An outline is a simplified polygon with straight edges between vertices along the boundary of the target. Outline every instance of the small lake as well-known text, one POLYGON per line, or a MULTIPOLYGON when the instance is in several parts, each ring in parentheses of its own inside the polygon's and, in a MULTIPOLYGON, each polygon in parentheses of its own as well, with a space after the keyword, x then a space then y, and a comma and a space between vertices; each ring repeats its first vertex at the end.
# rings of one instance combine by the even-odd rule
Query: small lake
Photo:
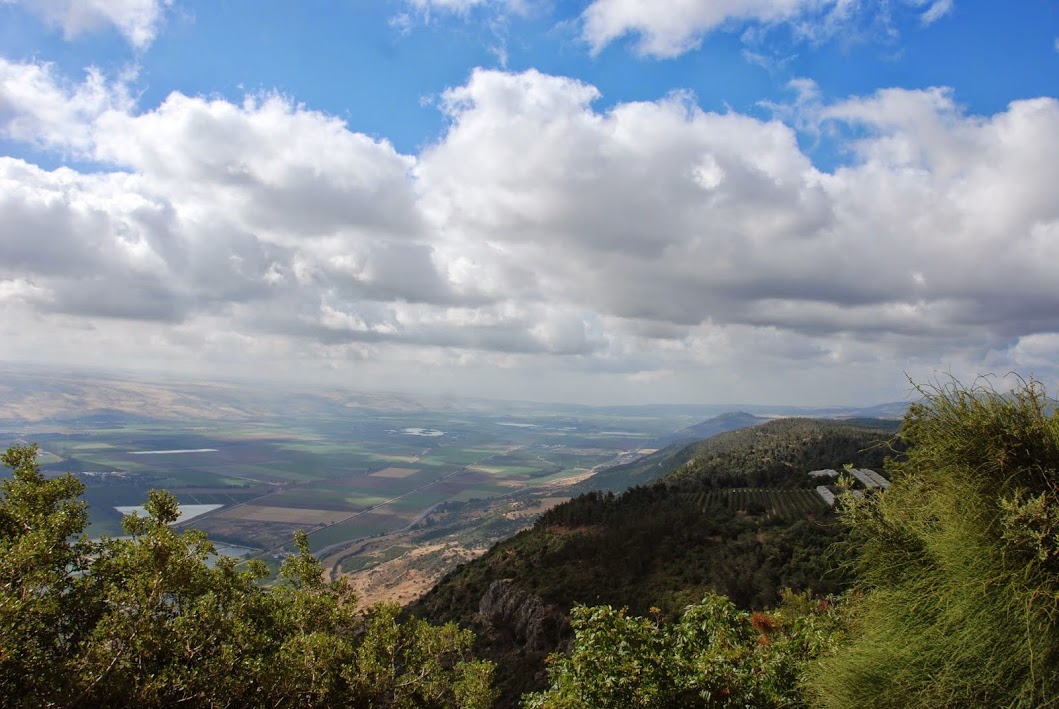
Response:
MULTIPOLYGON (((180 505, 180 516, 177 522, 185 522, 224 506, 221 504, 190 504, 188 505, 180 505)), ((146 511, 143 506, 137 506, 116 506, 113 508, 123 515, 135 512, 142 516, 146 516, 146 511)))
POLYGON ((180 454, 214 452, 218 452, 219 449, 211 448, 202 448, 200 449, 181 449, 161 450, 139 451, 129 451, 128 454, 135 455, 157 455, 180 454))

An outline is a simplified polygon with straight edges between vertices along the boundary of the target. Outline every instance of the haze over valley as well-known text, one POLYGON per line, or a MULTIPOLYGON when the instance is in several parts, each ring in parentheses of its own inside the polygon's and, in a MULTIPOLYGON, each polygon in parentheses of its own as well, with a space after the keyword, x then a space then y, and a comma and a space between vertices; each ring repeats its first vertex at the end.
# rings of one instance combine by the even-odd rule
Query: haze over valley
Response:
POLYGON ((531 524, 538 514, 587 489, 623 489, 628 483, 611 481, 605 471, 717 433, 789 415, 901 415, 903 403, 863 410, 746 407, 760 415, 724 416, 730 405, 596 407, 363 392, 270 385, 266 391, 243 383, 159 381, 125 376, 37 370, 4 370, 0 392, 6 405, 0 417, 0 447, 32 441, 39 444, 42 468, 50 475, 72 472, 86 484, 92 535, 121 535, 121 515, 140 510, 149 489, 171 490, 185 512, 179 523, 201 529, 242 559, 260 557, 273 564, 292 550, 294 531, 306 531, 313 549, 333 574, 388 565, 401 568, 384 588, 362 588, 374 600, 408 601, 457 564, 484 552, 490 545, 531 524), (414 560, 414 579, 398 578, 413 570, 391 562, 414 560))

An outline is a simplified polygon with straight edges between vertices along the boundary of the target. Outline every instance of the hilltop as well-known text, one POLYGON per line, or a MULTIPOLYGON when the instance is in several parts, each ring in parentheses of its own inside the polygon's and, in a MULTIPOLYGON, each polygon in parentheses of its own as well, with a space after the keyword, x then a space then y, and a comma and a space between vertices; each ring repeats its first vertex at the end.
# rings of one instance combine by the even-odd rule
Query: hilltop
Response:
POLYGON ((717 435, 637 462, 663 474, 657 481, 616 494, 591 490, 542 514, 532 528, 494 546, 487 554, 454 570, 410 609, 433 622, 456 621, 477 631, 480 654, 496 661, 502 690, 508 698, 542 685, 544 657, 568 638, 568 614, 574 603, 609 604, 641 615, 658 613, 671 618, 709 591, 723 593, 744 609, 774 606, 783 587, 823 594, 844 590, 850 580, 829 550, 843 532, 834 521, 834 513, 816 496, 809 470, 850 465, 881 470, 884 459, 895 452, 887 445, 896 429, 897 422, 861 420, 857 424, 815 419, 782 419, 717 435))

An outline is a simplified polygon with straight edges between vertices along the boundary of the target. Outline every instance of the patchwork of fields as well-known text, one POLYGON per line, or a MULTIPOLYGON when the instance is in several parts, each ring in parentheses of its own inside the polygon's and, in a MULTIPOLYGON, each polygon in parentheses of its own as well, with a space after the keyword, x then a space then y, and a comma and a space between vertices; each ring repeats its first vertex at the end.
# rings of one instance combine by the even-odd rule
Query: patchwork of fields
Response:
POLYGON ((324 552, 342 543, 408 528, 440 503, 492 498, 590 474, 593 468, 643 447, 647 442, 684 422, 681 417, 541 414, 499 417, 485 412, 401 412, 352 410, 328 415, 233 421, 188 419, 162 421, 140 420, 35 425, 32 429, 0 433, 2 445, 31 440, 40 444, 42 465, 47 473, 73 472, 86 483, 93 535, 121 535, 121 507, 141 505, 149 489, 169 489, 182 505, 213 506, 190 522, 219 542, 251 547, 267 557, 289 551, 295 531, 307 531, 313 550, 324 552))

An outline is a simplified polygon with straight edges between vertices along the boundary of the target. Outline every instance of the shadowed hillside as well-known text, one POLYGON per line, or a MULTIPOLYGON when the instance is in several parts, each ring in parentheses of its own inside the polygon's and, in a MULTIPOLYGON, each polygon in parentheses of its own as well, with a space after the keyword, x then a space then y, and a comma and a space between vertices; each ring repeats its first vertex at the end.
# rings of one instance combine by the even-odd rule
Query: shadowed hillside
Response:
POLYGON ((875 427, 822 420, 786 419, 719 435, 680 450, 668 459, 688 461, 654 484, 634 487, 619 495, 593 491, 543 513, 533 527, 493 547, 484 557, 457 568, 412 607, 413 612, 435 621, 455 620, 478 631, 480 652, 497 661, 501 688, 507 697, 542 685, 544 656, 562 642, 567 614, 574 603, 609 604, 647 615, 654 607, 670 618, 711 590, 726 594, 740 607, 759 608, 775 604, 783 587, 828 594, 845 588, 849 580, 828 548, 842 534, 826 504, 812 501, 810 470, 845 465, 881 469, 896 422, 877 422, 875 427))

